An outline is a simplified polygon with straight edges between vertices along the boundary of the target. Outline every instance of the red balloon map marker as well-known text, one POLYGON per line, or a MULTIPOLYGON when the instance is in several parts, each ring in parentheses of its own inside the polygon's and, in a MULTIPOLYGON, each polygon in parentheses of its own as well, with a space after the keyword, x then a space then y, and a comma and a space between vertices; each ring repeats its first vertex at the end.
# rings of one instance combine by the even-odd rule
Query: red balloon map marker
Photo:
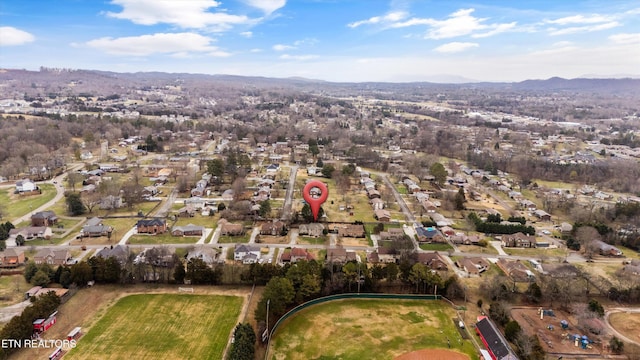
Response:
POLYGON ((312 180, 305 185, 303 189, 303 196, 304 200, 308 203, 311 209, 314 221, 317 221, 318 216, 321 205, 327 200, 328 196, 328 190, 326 186, 323 182, 316 180, 312 180), (315 188, 320 189, 320 193, 318 197, 316 197, 310 192, 315 188))

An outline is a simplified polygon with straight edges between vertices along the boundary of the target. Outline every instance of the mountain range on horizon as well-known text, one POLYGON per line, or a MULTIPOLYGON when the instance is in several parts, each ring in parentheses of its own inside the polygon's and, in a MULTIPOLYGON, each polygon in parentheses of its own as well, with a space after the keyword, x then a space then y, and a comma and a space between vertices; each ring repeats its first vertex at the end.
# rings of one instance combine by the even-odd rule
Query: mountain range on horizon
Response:
POLYGON ((53 74, 57 77, 67 74, 65 81, 76 77, 80 74, 102 76, 121 79, 174 79, 178 77, 187 79, 204 78, 219 79, 227 81, 245 81, 272 82, 281 84, 289 82, 299 84, 349 85, 370 85, 409 86, 413 85, 434 86, 441 85, 460 86, 505 87, 520 90, 572 90, 631 91, 640 89, 640 75, 630 75, 622 74, 610 77, 587 74, 583 77, 569 79, 560 77, 553 77, 546 79, 529 79, 517 82, 495 82, 479 81, 452 74, 435 75, 418 79, 407 79, 407 81, 385 82, 376 81, 370 82, 333 82, 324 80, 301 77, 274 78, 270 77, 221 74, 150 72, 116 72, 99 70, 43 68, 37 71, 22 69, 0 69, 0 80, 9 80, 23 77, 28 78, 32 77, 36 78, 53 74))

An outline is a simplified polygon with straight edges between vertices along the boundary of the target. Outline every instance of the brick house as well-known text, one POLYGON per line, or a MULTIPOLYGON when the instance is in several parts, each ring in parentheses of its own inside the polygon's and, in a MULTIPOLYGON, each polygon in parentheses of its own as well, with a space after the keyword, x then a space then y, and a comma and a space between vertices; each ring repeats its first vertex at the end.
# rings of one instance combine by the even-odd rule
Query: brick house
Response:
POLYGON ((137 231, 138 233, 157 234, 161 234, 167 232, 168 227, 165 219, 155 219, 147 219, 139 220, 136 225, 137 231))
POLYGON ((31 216, 31 225, 35 227, 45 227, 54 225, 58 222, 58 218, 53 211, 42 211, 36 213, 31 216))
POLYGON ((35 264, 63 265, 71 257, 69 250, 56 250, 49 248, 45 248, 38 251, 34 257, 35 264))
POLYGON ((13 248, 8 248, 1 252, 0 253, 0 267, 17 267, 25 262, 25 258, 24 253, 21 249, 13 248))
POLYGON ((534 236, 526 235, 521 232, 509 235, 502 235, 502 246, 505 247, 534 248, 536 247, 536 240, 534 236))

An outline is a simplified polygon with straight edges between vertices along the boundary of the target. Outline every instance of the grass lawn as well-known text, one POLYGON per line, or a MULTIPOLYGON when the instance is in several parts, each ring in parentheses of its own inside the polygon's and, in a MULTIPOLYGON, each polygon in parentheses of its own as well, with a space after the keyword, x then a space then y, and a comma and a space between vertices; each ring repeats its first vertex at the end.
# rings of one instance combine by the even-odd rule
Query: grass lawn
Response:
POLYGON ((297 239, 297 243, 300 244, 305 244, 318 245, 327 244, 328 237, 325 235, 316 238, 312 237, 300 236, 297 239))
POLYGON ((65 357, 71 359, 115 359, 152 358, 175 359, 181 358, 204 359, 222 359, 229 335, 237 323, 242 304, 242 298, 233 296, 181 295, 177 294, 143 294, 126 296, 111 307, 101 319, 97 321, 79 341, 77 347, 69 352, 65 357))
POLYGON ((475 253, 494 254, 498 254, 498 252, 494 247, 489 245, 489 246, 484 247, 475 245, 457 245, 457 248, 462 252, 475 253))
POLYGON ((128 240, 128 244, 195 244, 200 238, 200 236, 172 236, 168 231, 167 233, 154 235, 145 235, 139 234, 131 236, 128 240))
POLYGON ((407 352, 427 348, 447 348, 447 338, 451 341, 452 349, 467 354, 473 359, 478 359, 473 344, 469 341, 458 342, 461 338, 454 324, 455 311, 443 302, 437 301, 413 300, 350 299, 330 302, 313 306, 300 312, 282 324, 272 338, 271 343, 270 359, 286 360, 303 359, 341 359, 345 360, 376 359, 392 359, 407 352), (322 339, 322 341, 309 341, 309 339, 322 339))
POLYGON ((450 244, 446 243, 424 243, 426 244, 421 244, 419 245, 422 250, 437 251, 443 251, 445 252, 449 250, 453 250, 453 248, 450 244))
POLYGON ((252 232, 247 232, 246 234, 242 236, 238 236, 220 235, 219 238, 218 243, 248 243, 250 239, 251 233, 252 232))
POLYGON ((547 249, 543 248, 537 249, 539 248, 511 248, 503 247, 503 249, 506 253, 510 255, 523 256, 536 256, 559 257, 565 257, 566 253, 566 250, 557 248, 552 249, 550 248, 547 249))
POLYGON ((4 206, 3 211, 5 212, 4 216, 7 220, 11 220, 20 217, 33 211, 46 203, 55 197, 56 193, 53 184, 38 184, 38 187, 42 190, 41 194, 21 196, 13 193, 15 188, 11 188, 0 191, 0 201, 4 206))
POLYGON ((24 293, 33 285, 28 284, 25 279, 23 275, 9 275, 0 277, 0 306, 6 306, 16 304, 24 300, 24 293))

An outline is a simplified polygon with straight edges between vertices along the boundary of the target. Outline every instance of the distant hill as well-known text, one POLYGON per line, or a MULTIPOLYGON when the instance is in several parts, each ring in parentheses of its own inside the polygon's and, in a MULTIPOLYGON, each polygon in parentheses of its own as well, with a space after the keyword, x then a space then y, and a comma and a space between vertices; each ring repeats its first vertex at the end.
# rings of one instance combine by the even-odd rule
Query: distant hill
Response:
POLYGON ((545 80, 528 80, 512 84, 512 88, 518 90, 543 90, 547 91, 551 90, 560 91, 587 92, 604 92, 611 93, 633 91, 637 92, 640 91, 640 79, 622 78, 624 79, 589 79, 585 78, 567 79, 555 77, 545 80))
POLYGON ((427 81, 403 82, 332 82, 298 77, 284 78, 274 78, 254 76, 196 74, 188 73, 141 72, 131 73, 120 73, 107 71, 58 69, 41 69, 41 71, 31 71, 20 69, 0 69, 0 81, 16 81, 24 86, 34 84, 43 85, 47 84, 74 83, 75 92, 83 91, 105 93, 118 91, 125 81, 130 85, 145 86, 164 85, 185 82, 196 84, 222 85, 240 88, 251 86, 266 88, 291 88, 310 91, 335 91, 348 92, 369 90, 393 93, 413 89, 447 89, 470 88, 503 91, 542 91, 584 93, 637 93, 640 89, 640 79, 626 78, 617 79, 595 78, 585 78, 567 79, 556 77, 544 80, 527 80, 519 82, 476 82, 470 79, 451 75, 434 76, 427 81))

